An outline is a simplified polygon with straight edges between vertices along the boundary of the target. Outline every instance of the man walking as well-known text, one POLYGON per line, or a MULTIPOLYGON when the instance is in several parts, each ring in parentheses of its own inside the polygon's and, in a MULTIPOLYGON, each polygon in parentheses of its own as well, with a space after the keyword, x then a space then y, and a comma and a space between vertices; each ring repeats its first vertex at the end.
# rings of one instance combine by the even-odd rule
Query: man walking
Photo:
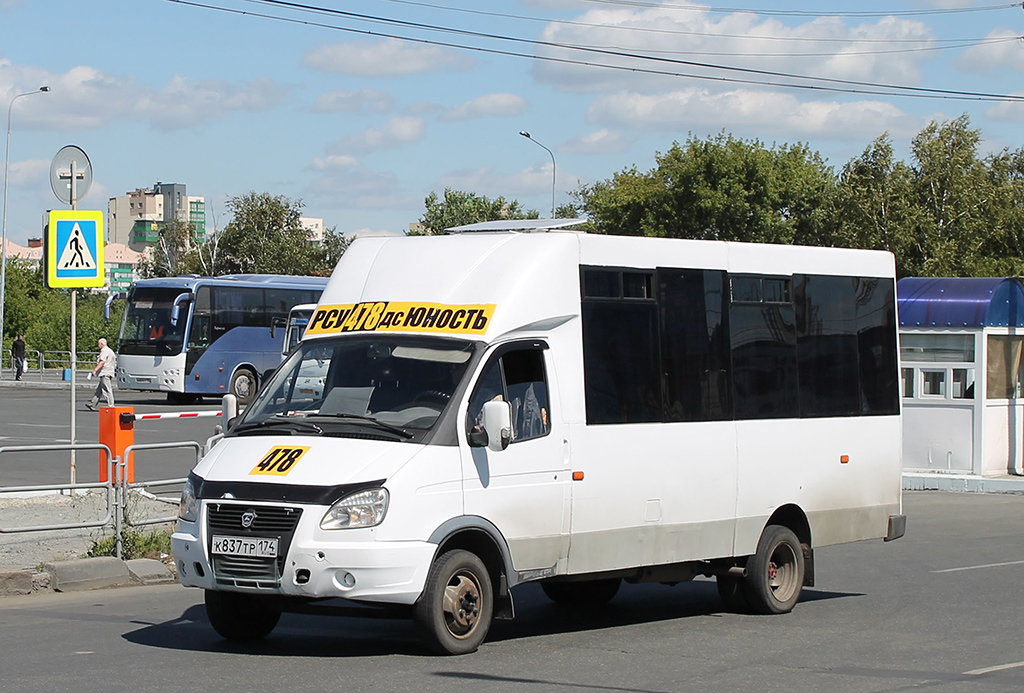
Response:
POLYGON ((26 347, 22 333, 18 333, 17 338, 13 343, 12 348, 12 355, 14 360, 16 380, 21 380, 25 370, 26 347))
POLYGON ((85 404, 88 409, 95 411, 102 393, 108 407, 114 407, 114 400, 112 383, 115 372, 116 354, 108 347, 106 338, 98 339, 99 354, 97 364, 89 375, 89 379, 98 376, 99 380, 95 391, 90 401, 85 404))

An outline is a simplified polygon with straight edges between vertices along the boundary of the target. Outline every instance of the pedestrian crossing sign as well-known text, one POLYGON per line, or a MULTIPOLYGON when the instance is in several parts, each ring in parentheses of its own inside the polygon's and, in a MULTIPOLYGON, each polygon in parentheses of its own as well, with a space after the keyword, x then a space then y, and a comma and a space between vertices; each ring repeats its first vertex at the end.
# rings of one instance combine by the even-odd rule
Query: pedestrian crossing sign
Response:
POLYGON ((54 288, 80 288, 101 287, 105 285, 103 254, 104 243, 103 222, 103 213, 99 211, 62 210, 50 212, 46 243, 47 284, 54 288))

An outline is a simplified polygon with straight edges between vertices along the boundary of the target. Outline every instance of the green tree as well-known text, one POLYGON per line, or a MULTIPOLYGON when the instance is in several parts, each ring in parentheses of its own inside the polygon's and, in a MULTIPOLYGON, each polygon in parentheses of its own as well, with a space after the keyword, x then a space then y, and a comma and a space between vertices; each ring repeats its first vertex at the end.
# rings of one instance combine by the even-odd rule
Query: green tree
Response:
POLYGON ((311 242, 300 221, 303 203, 267 193, 250 192, 230 199, 226 205, 234 215, 222 232, 209 235, 203 243, 196 242, 194 225, 177 219, 161 228, 159 241, 152 251, 151 258, 140 267, 141 276, 170 276, 193 273, 207 276, 232 273, 259 273, 327 276, 332 271, 351 241, 332 227, 326 230, 323 243, 311 242))
POLYGON ((487 197, 446 188, 443 200, 439 200, 437 193, 431 192, 425 199, 425 211, 419 222, 423 228, 423 233, 427 235, 442 234, 445 229, 468 224, 505 219, 536 219, 540 215, 534 210, 524 210, 518 200, 506 200, 503 196, 492 200, 487 197))
POLYGON ((979 158, 980 131, 971 128, 967 115, 949 122, 928 124, 911 142, 911 163, 896 162, 888 135, 881 136, 844 167, 830 210, 836 245, 889 250, 895 254, 900 276, 971 276, 1024 274, 1024 215, 1020 209, 1024 199, 1024 153, 1004 151, 984 158, 979 158))
POLYGON ((634 167, 578 191, 576 196, 597 231, 612 234, 762 242, 819 244, 826 242, 824 204, 835 187, 835 175, 818 154, 802 144, 766 147, 756 140, 743 140, 724 134, 704 140, 691 136, 683 146, 676 143, 665 153, 656 155, 656 167, 644 173, 634 167))

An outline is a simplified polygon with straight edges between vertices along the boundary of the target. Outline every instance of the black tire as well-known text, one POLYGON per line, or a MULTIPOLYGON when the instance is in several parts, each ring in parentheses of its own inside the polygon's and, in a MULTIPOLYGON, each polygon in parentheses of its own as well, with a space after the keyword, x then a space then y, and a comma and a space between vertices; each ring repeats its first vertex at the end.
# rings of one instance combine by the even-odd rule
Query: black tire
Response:
POLYGON ((746 594, 746 585, 745 581, 742 577, 727 575, 719 575, 716 580, 719 595, 723 603, 727 610, 736 613, 750 613, 750 604, 746 594))
POLYGON ((425 645, 438 654, 465 654, 475 651, 485 639, 492 621, 494 606, 492 581, 485 565, 475 554, 462 550, 453 550, 442 555, 433 564, 428 575, 424 591, 416 605, 414 615, 425 645))
POLYGON ((238 404, 242 405, 246 405, 250 403, 255 395, 257 390, 258 384, 257 378, 254 372, 246 368, 240 368, 233 374, 230 386, 230 393, 236 396, 238 404))
POLYGON ((558 582, 542 583, 541 587, 548 598, 558 604, 578 606, 599 606, 608 603, 618 592, 621 582, 621 578, 609 578, 605 579, 571 582, 558 582))
POLYGON ((264 638, 276 627, 282 612, 273 606, 266 596, 205 590, 205 605, 208 618, 215 631, 224 638, 231 641, 255 641, 264 638))
POLYGON ((803 587, 805 569, 802 548, 796 535, 788 528, 777 525, 769 525, 762 534, 755 554, 747 563, 746 596, 753 612, 763 614, 779 614, 791 611, 799 599, 803 587))

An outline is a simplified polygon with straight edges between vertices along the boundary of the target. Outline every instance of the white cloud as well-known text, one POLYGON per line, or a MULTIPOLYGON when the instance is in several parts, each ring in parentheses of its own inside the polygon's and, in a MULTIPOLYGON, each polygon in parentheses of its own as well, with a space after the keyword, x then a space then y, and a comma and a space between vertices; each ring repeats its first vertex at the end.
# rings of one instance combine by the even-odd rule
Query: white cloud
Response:
POLYGON ((962 70, 971 71, 981 71, 1007 67, 1012 68, 1020 72, 1024 72, 1024 52, 1022 52, 1019 35, 1009 29, 1000 28, 990 32, 985 38, 993 41, 968 48, 955 60, 955 65, 962 70))
POLYGON ((373 88, 366 88, 354 91, 333 90, 320 95, 313 104, 312 111, 320 113, 383 113, 392 110, 394 106, 394 98, 388 93, 373 88))
POLYGON ((46 159, 31 159, 22 161, 11 161, 8 173, 11 186, 24 186, 30 184, 44 183, 49 188, 49 174, 50 160, 46 159))
POLYGON ((177 74, 169 84, 159 91, 145 95, 136 102, 135 111, 147 118, 159 128, 171 130, 193 126, 212 118, 221 117, 233 111, 259 112, 281 104, 289 88, 276 84, 268 77, 260 77, 250 83, 237 87, 219 80, 208 79, 192 82, 177 74))
MULTIPOLYGON (((1024 103, 1018 102, 1002 102, 985 111, 985 116, 993 120, 1004 122, 1019 122, 1024 121, 1024 103)), ((1015 92, 1014 95, 1019 96, 1024 96, 1023 92, 1015 92)))
POLYGON ((322 171, 336 169, 350 169, 359 166, 359 161, 354 157, 347 155, 329 155, 325 157, 315 157, 312 162, 310 168, 317 171, 322 171))
POLYGON ((454 121, 474 119, 497 116, 512 116, 522 114, 527 109, 527 103, 525 99, 517 95, 509 93, 495 93, 478 97, 443 112, 440 117, 446 121, 454 121))
POLYGON ((421 140, 425 131, 425 123, 423 119, 410 116, 402 116, 390 119, 381 128, 368 128, 356 136, 341 139, 328 146, 328 153, 336 154, 366 153, 378 150, 399 147, 403 145, 421 140))
POLYGON ((0 99, 29 91, 43 84, 51 87, 51 92, 19 101, 17 108, 25 128, 40 130, 75 131, 96 129, 118 122, 143 119, 162 131, 195 126, 238 110, 257 112, 282 104, 291 87, 278 84, 266 77, 238 85, 211 79, 193 81, 176 74, 164 87, 155 90, 137 85, 134 78, 111 75, 91 66, 77 66, 57 75, 33 67, 15 66, 8 60, 0 60, 0 99))
POLYGON ((393 39, 375 41, 363 41, 323 46, 308 51, 302 59, 305 65, 321 71, 365 77, 388 77, 417 74, 447 70, 468 70, 473 64, 471 59, 455 50, 440 47, 414 44, 393 39))
POLYGON ((567 91, 598 91, 627 88, 639 92, 679 87, 681 76, 652 75, 632 70, 649 70, 693 76, 711 76, 762 81, 773 80, 771 76, 707 68, 696 63, 846 79, 916 83, 926 53, 876 53, 907 46, 900 43, 885 43, 911 39, 927 42, 933 38, 930 28, 922 22, 890 17, 850 26, 839 17, 823 17, 792 26, 771 18, 763 19, 752 13, 717 14, 689 5, 685 8, 664 5, 645 9, 599 9, 586 12, 573 19, 579 24, 548 24, 540 36, 545 41, 583 46, 608 46, 619 52, 660 58, 662 62, 555 48, 541 49, 542 55, 618 66, 625 69, 605 69, 543 61, 533 66, 537 80, 567 91), (875 54, 863 55, 867 44, 875 54), (814 54, 796 58, 795 53, 814 54))
POLYGON ((589 132, 563 143, 556 147, 558 152, 572 154, 601 154, 622 152, 628 149, 635 139, 620 132, 605 128, 600 130, 589 132))
MULTIPOLYGON (((545 163, 539 163, 513 173, 506 173, 487 167, 471 170, 461 170, 453 171, 441 177, 433 188, 440 190, 447 188, 471 192, 493 198, 501 196, 507 199, 530 195, 546 195, 549 201, 552 187, 552 166, 549 160, 545 163)), ((560 168, 556 172, 556 202, 564 199, 565 191, 577 188, 586 179, 560 168)), ((543 215, 550 213, 550 201, 537 210, 543 215)))
POLYGON ((804 140, 812 136, 858 140, 874 137, 887 129, 895 136, 915 133, 924 123, 923 119, 909 115, 891 104, 880 101, 835 102, 831 101, 800 102, 793 95, 768 91, 738 90, 716 93, 701 89, 687 89, 662 94, 650 95, 626 92, 604 95, 593 102, 588 113, 588 120, 596 123, 658 131, 690 131, 700 127, 745 129, 756 123, 759 132, 771 132, 779 136, 796 136, 804 140))

